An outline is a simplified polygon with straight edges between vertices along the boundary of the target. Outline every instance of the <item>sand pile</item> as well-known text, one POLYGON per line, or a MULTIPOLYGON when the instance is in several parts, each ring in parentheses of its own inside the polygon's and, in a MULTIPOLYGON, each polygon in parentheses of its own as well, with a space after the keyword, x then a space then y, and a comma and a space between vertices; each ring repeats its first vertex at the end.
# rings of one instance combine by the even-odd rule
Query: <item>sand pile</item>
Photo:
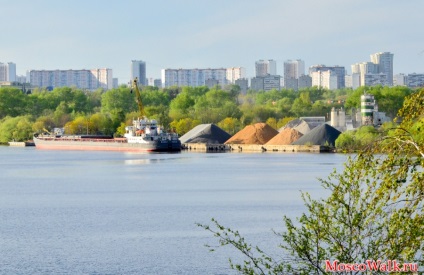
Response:
POLYGON ((335 146, 335 141, 341 133, 341 132, 336 129, 333 127, 327 124, 323 124, 323 125, 317 127, 313 129, 308 133, 303 136, 296 141, 291 144, 295 145, 330 145, 335 146))
POLYGON ((284 129, 278 134, 266 143, 266 145, 288 145, 297 140, 303 136, 303 134, 298 131, 294 129, 289 128, 285 128, 287 129, 284 129))
POLYGON ((222 144, 232 136, 214 124, 200 124, 179 138, 182 143, 199 143, 218 144, 222 144))
POLYGON ((274 129, 270 126, 265 123, 255 123, 257 124, 247 126, 243 129, 235 134, 235 135, 225 142, 225 144, 265 144, 271 139, 278 134, 278 131, 274 129))

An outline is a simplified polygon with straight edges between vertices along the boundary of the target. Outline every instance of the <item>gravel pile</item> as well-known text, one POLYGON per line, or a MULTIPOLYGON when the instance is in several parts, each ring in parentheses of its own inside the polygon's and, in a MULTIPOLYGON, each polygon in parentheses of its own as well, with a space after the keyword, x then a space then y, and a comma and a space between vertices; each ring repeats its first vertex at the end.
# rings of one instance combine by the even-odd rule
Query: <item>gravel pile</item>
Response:
POLYGON ((235 135, 225 142, 225 144, 260 144, 262 145, 266 143, 279 133, 273 128, 265 123, 255 123, 257 124, 247 126, 243 129, 235 134, 235 135))
POLYGON ((179 138, 182 143, 199 143, 218 144, 222 144, 232 136, 214 124, 200 124, 179 138))
POLYGON ((285 129, 284 129, 274 137, 265 144, 268 145, 288 145, 297 140, 303 136, 304 135, 295 129, 287 128, 285 129))
POLYGON ((289 122, 284 126, 279 129, 279 132, 283 131, 283 130, 288 128, 297 130, 299 132, 304 135, 311 131, 312 127, 305 121, 301 119, 294 119, 289 122))
POLYGON ((339 131, 333 127, 327 124, 323 124, 313 129, 308 133, 303 136, 296 141, 291 144, 296 145, 330 145, 334 146, 335 145, 335 141, 341 133, 340 131, 339 131))

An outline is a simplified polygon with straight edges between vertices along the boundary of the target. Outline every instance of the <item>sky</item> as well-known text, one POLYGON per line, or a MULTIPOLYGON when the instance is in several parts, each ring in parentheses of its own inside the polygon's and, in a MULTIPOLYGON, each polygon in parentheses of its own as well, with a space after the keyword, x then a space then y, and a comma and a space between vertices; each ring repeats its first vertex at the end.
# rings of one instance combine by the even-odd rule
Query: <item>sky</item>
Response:
POLYGON ((306 68, 319 64, 344 66, 349 74, 353 63, 370 61, 370 54, 381 52, 390 52, 394 54, 394 73, 424 73, 424 32, 422 28, 424 5, 424 0, 214 0, 107 0, 0 0, 0 14, 3 24, 0 34, 0 63, 15 62, 18 75, 25 75, 27 70, 54 70, 110 68, 120 84, 129 82, 131 60, 142 60, 146 62, 147 77, 160 78, 160 69, 169 68, 175 69, 245 67, 248 77, 253 77, 255 61, 262 59, 272 59, 277 61, 277 73, 283 75, 283 62, 290 59, 303 59, 306 68))

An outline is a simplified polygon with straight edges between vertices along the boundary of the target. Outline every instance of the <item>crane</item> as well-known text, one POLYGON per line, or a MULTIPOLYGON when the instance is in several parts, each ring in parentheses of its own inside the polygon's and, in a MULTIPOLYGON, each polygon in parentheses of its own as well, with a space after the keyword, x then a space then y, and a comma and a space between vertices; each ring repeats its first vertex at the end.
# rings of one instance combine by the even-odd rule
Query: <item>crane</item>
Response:
POLYGON ((137 77, 133 80, 132 84, 132 88, 131 91, 132 92, 134 88, 135 91, 136 99, 138 106, 138 107, 141 117, 144 117, 145 115, 145 113, 141 98, 141 95, 138 86, 138 79, 137 77))

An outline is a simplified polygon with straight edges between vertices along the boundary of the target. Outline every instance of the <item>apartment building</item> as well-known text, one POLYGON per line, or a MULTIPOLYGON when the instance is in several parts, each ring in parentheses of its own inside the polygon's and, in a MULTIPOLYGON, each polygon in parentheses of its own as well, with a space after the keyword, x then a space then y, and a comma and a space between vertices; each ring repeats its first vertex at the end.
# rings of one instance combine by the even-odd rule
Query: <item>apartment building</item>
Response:
POLYGON ((16 64, 11 62, 7 62, 9 63, 0 63, 0 82, 15 82, 16 80, 16 64))
POLYGON ((291 89, 298 90, 299 86, 299 78, 304 75, 305 75, 305 68, 304 61, 298 59, 296 60, 288 60, 284 62, 284 87, 288 89, 291 89))
POLYGON ((233 84, 239 79, 243 79, 246 78, 246 72, 245 68, 241 67, 233 67, 231 68, 227 68, 226 71, 226 78, 228 82, 228 83, 233 84))
POLYGON ((195 87, 202 86, 209 84, 215 83, 222 86, 227 84, 227 69, 223 68, 213 69, 209 68, 207 69, 161 69, 161 75, 162 87, 167 87, 176 86, 180 87, 185 86, 195 87))
POLYGON ((325 88, 331 90, 338 89, 338 75, 334 72, 330 70, 325 70, 327 71, 316 71, 311 73, 312 81, 312 86, 316 86, 321 88, 325 88))
POLYGON ((112 76, 112 69, 103 68, 105 69, 79 70, 33 70, 29 71, 30 84, 35 87, 47 88, 48 89, 53 89, 57 87, 70 87, 74 86, 79 89, 94 90, 101 88, 106 90, 114 88, 113 74, 112 76))
POLYGON ((260 60, 255 62, 255 69, 256 77, 261 77, 269 75, 277 75, 276 62, 276 61, 271 59, 269 60, 260 60))
POLYGON ((367 86, 371 84, 374 85, 393 86, 394 82, 393 71, 393 54, 389 52, 378 52, 380 53, 370 54, 371 62, 362 62, 351 65, 352 74, 359 74, 360 78, 360 86, 367 86))
POLYGON ((378 53, 372 54, 370 55, 371 61, 372 62, 377 65, 377 73, 382 74, 386 74, 387 76, 387 83, 389 86, 393 86, 393 59, 394 55, 392 53, 388 52, 380 52, 378 53))
POLYGON ((146 75, 146 64, 144 61, 138 60, 132 60, 131 63, 131 80, 138 78, 138 81, 140 85, 146 86, 148 85, 146 75))
POLYGON ((336 65, 337 66, 316 65, 309 67, 309 74, 312 78, 312 86, 316 86, 323 87, 330 89, 339 89, 345 87, 345 78, 346 72, 344 67, 336 65), (334 84, 334 77, 337 80, 334 84), (321 74, 315 74, 319 72, 321 74), (323 73, 327 71, 329 73, 323 73))
POLYGON ((415 88, 420 87, 424 87, 424 74, 411 73, 413 74, 407 74, 407 83, 408 87, 415 88))

